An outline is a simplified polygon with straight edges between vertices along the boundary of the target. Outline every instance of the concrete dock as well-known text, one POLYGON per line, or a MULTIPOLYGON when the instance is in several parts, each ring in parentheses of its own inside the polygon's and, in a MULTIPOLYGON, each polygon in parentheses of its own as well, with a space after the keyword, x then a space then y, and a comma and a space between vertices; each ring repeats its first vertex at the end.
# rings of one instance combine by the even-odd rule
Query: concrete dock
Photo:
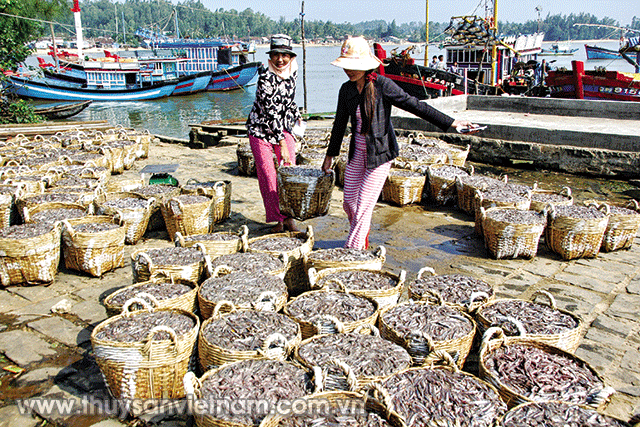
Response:
MULTIPOLYGON (((536 290, 546 290, 554 296, 558 306, 581 317, 585 326, 576 355, 593 367, 616 392, 604 412, 624 420, 640 412, 640 243, 637 238, 631 249, 599 254, 595 259, 563 260, 540 244, 537 256, 532 259, 495 260, 490 257, 481 238, 474 233, 473 219, 455 207, 439 207, 426 204, 400 207, 378 202, 374 213, 370 240, 373 247, 384 245, 387 250, 386 269, 397 272, 401 269, 407 270, 407 281, 414 280, 420 267, 431 266, 440 274, 460 273, 483 279, 493 285, 499 298, 530 298, 536 290)), ((108 397, 108 391, 94 359, 89 338, 93 328, 108 317, 101 301, 113 291, 132 283, 131 269, 128 263, 124 267, 95 278, 62 268, 49 286, 11 287, 0 290, 0 368, 0 426, 37 427, 45 424, 71 427, 141 425, 148 423, 169 427, 192 425, 188 418, 181 416, 162 418, 120 419, 100 413, 90 401, 108 397), (72 414, 35 407, 32 414, 21 414, 17 399, 31 398, 61 399, 87 405, 84 411, 72 414)), ((177 144, 154 142, 149 158, 136 161, 133 168, 111 179, 139 178, 139 172, 145 165, 175 163, 181 164, 174 176, 181 182, 196 178, 201 181, 228 180, 232 182, 231 217, 217 228, 235 231, 245 224, 250 228, 249 238, 264 234, 268 231, 256 178, 237 176, 235 145, 193 150, 177 144)), ((310 224, 315 228, 316 248, 341 247, 347 234, 348 224, 342 206, 342 190, 335 188, 328 215, 299 223, 300 229, 310 224)), ((125 247, 126 257, 137 249, 173 246, 165 232, 149 232, 137 245, 125 247)))

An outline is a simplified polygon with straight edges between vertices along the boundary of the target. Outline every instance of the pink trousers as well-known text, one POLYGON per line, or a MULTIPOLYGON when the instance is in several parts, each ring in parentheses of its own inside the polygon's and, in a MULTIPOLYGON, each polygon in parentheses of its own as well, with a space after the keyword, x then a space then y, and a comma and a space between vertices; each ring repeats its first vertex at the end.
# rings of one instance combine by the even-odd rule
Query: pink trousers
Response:
MULTIPOLYGON (((277 185, 276 171, 273 158, 274 152, 279 165, 282 159, 280 145, 272 144, 268 142, 250 135, 249 137, 250 145, 255 161, 259 186, 265 209, 266 217, 266 222, 281 222, 287 218, 280 213, 277 185)), ((295 138, 290 134, 285 132, 286 145, 293 165, 295 165, 295 138)))

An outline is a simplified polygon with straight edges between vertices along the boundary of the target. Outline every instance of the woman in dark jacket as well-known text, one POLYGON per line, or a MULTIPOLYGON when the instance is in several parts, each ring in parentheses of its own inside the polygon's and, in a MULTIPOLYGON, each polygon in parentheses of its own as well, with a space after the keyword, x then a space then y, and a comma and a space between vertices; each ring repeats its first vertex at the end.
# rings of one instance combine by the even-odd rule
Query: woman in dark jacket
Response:
POLYGON ((349 79, 340 89, 331 138, 322 167, 327 174, 331 167, 334 157, 339 155, 342 142, 348 122, 351 121, 352 133, 344 182, 344 208, 350 223, 350 230, 345 244, 346 248, 362 249, 369 247, 368 238, 373 210, 389 172, 392 161, 398 155, 399 149, 390 117, 392 106, 398 107, 434 124, 445 131, 451 127, 459 128, 476 126, 467 121, 456 120, 430 106, 405 92, 391 80, 372 71, 382 64, 372 53, 367 41, 361 37, 350 37, 343 43, 340 57, 331 64, 343 68, 349 79))

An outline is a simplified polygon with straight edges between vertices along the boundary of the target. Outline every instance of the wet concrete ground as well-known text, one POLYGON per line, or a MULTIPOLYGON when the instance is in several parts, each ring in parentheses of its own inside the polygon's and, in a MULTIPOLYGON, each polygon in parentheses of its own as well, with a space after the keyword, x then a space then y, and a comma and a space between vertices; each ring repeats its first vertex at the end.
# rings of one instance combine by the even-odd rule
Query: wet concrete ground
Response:
MULTIPOLYGON (((547 290, 555 296, 558 306, 582 317, 585 327, 576 355, 591 365, 616 392, 605 412, 624 420, 640 411, 640 243, 637 239, 631 249, 599 254, 597 258, 565 261, 541 245, 534 259, 492 260, 482 241, 474 232, 474 220, 455 207, 437 207, 426 204, 400 207, 378 202, 373 217, 371 239, 372 246, 384 245, 387 250, 386 268, 396 272, 405 268, 408 282, 413 280, 421 267, 431 266, 440 274, 459 273, 481 278, 494 286, 498 297, 529 299, 536 290, 547 290)), ((69 415, 35 410, 33 415, 20 415, 16 399, 38 396, 73 399, 78 402, 87 397, 106 397, 108 392, 92 356, 89 338, 92 328, 107 317, 102 300, 113 291, 132 283, 131 269, 126 258, 126 267, 107 273, 101 278, 93 278, 63 268, 49 286, 13 287, 0 290, 0 368, 0 426, 24 426, 49 425, 110 427, 125 424, 141 425, 150 420, 125 420, 97 415, 69 415), (69 308, 62 314, 52 313, 51 308, 62 301, 69 308)), ((220 230, 237 230, 243 223, 249 226, 251 238, 266 233, 268 227, 264 222, 264 213, 256 179, 237 176, 235 145, 194 151, 178 145, 158 143, 152 145, 150 158, 137 161, 133 168, 114 180, 139 177, 139 170, 150 164, 180 163, 180 167, 174 175, 182 183, 193 177, 201 181, 232 180, 232 213, 230 218, 218 226, 220 230)), ((637 188, 622 182, 601 181, 548 173, 507 169, 512 181, 530 183, 532 179, 553 189, 569 185, 578 199, 623 199, 637 196, 637 188)), ((328 215, 301 223, 301 228, 309 224, 315 228, 316 248, 341 247, 349 228, 342 206, 342 191, 335 188, 328 215)), ((126 255, 143 248, 172 246, 164 232, 149 233, 136 246, 126 246, 126 255)), ((152 421, 165 426, 188 425, 189 419, 179 418, 152 421)), ((477 172, 501 174, 505 170, 477 165, 477 172)))

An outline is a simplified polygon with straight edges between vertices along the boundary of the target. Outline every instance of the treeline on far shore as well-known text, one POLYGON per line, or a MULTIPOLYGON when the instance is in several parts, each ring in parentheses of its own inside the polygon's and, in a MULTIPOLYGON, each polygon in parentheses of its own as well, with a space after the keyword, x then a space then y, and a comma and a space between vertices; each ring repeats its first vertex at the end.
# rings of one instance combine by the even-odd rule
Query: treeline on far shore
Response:
MULTIPOLYGON (((81 3, 83 25, 86 37, 106 37, 135 46, 136 42, 135 31, 140 27, 170 36, 176 36, 176 22, 180 36, 192 38, 211 38, 222 37, 257 40, 275 33, 287 33, 297 41, 301 40, 301 20, 286 21, 283 17, 276 21, 259 12, 248 9, 242 11, 218 9, 214 10, 207 9, 199 0, 187 0, 173 4, 167 0, 127 0, 120 2, 109 0, 94 0, 81 3)), ((619 38, 622 34, 617 30, 606 27, 575 25, 580 24, 593 24, 620 27, 620 22, 610 18, 599 19, 593 15, 582 13, 566 15, 548 15, 539 21, 535 19, 523 23, 499 22, 499 34, 528 34, 538 31, 545 32, 545 41, 619 38)), ((342 39, 347 35, 363 35, 368 38, 378 40, 401 38, 415 43, 425 41, 424 22, 418 21, 400 24, 379 20, 356 23, 336 23, 329 21, 313 20, 312 16, 306 15, 304 25, 305 39, 320 42, 329 42, 342 39)), ((429 40, 434 41, 445 38, 443 32, 449 23, 429 22, 429 40)), ((633 17, 630 28, 640 29, 640 18, 633 17)), ((69 14, 67 23, 73 28, 73 17, 69 14)), ((65 30, 62 26, 56 35, 64 35, 65 30)))

